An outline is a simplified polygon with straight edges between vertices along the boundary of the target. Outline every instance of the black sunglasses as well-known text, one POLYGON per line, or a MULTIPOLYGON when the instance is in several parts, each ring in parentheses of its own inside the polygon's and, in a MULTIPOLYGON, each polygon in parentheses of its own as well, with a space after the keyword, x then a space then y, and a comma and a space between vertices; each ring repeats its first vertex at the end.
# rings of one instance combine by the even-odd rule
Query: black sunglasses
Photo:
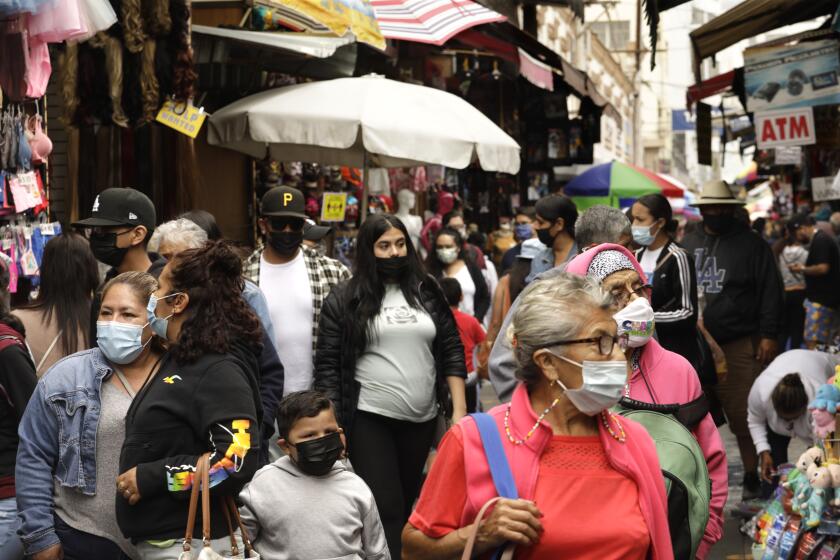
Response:
POLYGON ((273 231, 282 231, 288 226, 295 231, 302 230, 305 221, 301 218, 291 217, 275 217, 268 220, 273 231))

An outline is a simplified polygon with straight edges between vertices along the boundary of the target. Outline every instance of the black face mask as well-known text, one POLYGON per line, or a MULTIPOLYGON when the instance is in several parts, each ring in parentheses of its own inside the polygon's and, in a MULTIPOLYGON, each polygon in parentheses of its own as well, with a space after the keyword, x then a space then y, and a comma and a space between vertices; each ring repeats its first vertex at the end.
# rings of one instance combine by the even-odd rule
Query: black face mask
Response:
POLYGON ((714 233, 718 235, 724 235, 732 231, 737 224, 736 219, 732 214, 718 214, 716 215, 707 215, 703 217, 704 225, 714 233))
POLYGON ((553 226, 549 226, 551 227, 536 230, 537 236, 540 242, 548 247, 552 247, 556 236, 552 235, 550 232, 553 226))
POLYGON ((339 458, 344 450, 340 432, 335 432, 320 438, 294 444, 297 451, 297 466, 305 473, 314 476, 322 476, 328 473, 339 458))
POLYGON ((393 279, 398 279, 402 277, 408 265, 408 255, 404 256, 400 256, 387 258, 377 258, 376 261, 377 272, 381 277, 393 279))
POLYGON ((269 235, 268 241, 270 246, 280 255, 284 257, 289 257, 295 254, 302 244, 303 238, 303 231, 284 232, 272 231, 269 235))
POLYGON ((120 248, 116 246, 117 237, 117 233, 101 233, 97 234, 92 234, 90 238, 90 248, 96 259, 105 264, 114 267, 118 267, 122 262, 129 248, 120 248))

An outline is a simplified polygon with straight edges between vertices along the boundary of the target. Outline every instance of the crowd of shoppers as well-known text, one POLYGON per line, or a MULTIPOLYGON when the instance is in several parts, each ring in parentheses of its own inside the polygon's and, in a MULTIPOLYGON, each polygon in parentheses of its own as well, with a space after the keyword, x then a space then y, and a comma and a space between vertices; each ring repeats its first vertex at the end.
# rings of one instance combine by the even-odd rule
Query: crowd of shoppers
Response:
MULTIPOLYGON (((599 205, 579 213, 572 199, 553 193, 512 216, 514 247, 495 256, 502 277, 461 209, 441 208, 424 260, 401 219, 389 214, 371 214, 357 232, 352 270, 325 254, 328 228, 307 220, 304 194, 290 186, 271 189, 260 200, 258 226, 262 238, 249 256, 227 241, 211 213, 195 210, 158 225, 154 204, 137 190, 118 188, 101 191, 88 217, 46 244, 37 298, 0 316, 0 559, 197 559, 203 545, 224 556, 253 546, 265 559, 452 559, 516 547, 516 558, 675 558, 677 541, 656 443, 643 426, 615 411, 664 406, 689 431, 709 475, 709 519, 694 551, 676 557, 706 559, 723 535, 723 512, 729 490, 726 454, 717 425, 725 421, 737 440, 744 468, 742 499, 765 495, 792 437, 813 438, 806 406, 840 361, 824 351, 838 335, 840 247, 807 213, 787 220, 785 238, 772 246, 744 219, 743 204, 722 181, 704 185, 696 203, 704 220, 680 239, 673 209, 661 194, 641 196, 627 212, 599 205), (190 524, 191 498, 199 487, 210 499, 209 540, 190 524), (481 415, 480 377, 488 377, 501 404, 481 415), (509 487, 496 480, 500 456, 510 469, 509 487), (109 267, 101 283, 97 261, 109 267)), ((0 287, 8 286, 8 269, 0 268, 0 287)))

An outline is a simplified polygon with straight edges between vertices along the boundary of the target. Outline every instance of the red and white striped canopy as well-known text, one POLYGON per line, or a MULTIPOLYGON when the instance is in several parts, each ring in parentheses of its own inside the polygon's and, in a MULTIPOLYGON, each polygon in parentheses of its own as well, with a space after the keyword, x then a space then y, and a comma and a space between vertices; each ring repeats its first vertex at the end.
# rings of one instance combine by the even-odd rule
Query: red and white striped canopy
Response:
POLYGON ((504 21, 506 17, 475 2, 468 0, 370 0, 382 33, 385 38, 442 45, 453 36, 476 25, 504 21))

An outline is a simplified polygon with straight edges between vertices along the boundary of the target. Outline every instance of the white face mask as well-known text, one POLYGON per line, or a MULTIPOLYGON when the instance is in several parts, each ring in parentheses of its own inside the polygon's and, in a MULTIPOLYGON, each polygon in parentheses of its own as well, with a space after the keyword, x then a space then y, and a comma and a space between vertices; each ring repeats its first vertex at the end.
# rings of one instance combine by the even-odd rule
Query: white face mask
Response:
POLYGON ((654 312, 649 302, 646 298, 640 297, 631 302, 623 309, 615 313, 613 317, 617 324, 617 333, 619 337, 626 337, 628 342, 628 347, 637 348, 643 346, 650 340, 653 335, 655 326, 654 312))
POLYGON ((593 361, 585 360, 582 364, 562 356, 556 356, 567 362, 582 368, 583 383, 579 389, 569 389, 557 379, 557 383, 564 391, 566 396, 579 411, 589 416, 594 416, 616 405, 621 398, 627 381, 627 361, 593 361))
POLYGON ((458 250, 454 246, 449 248, 441 248, 436 250, 436 253, 440 261, 445 264, 450 264, 454 262, 458 257, 458 250))

